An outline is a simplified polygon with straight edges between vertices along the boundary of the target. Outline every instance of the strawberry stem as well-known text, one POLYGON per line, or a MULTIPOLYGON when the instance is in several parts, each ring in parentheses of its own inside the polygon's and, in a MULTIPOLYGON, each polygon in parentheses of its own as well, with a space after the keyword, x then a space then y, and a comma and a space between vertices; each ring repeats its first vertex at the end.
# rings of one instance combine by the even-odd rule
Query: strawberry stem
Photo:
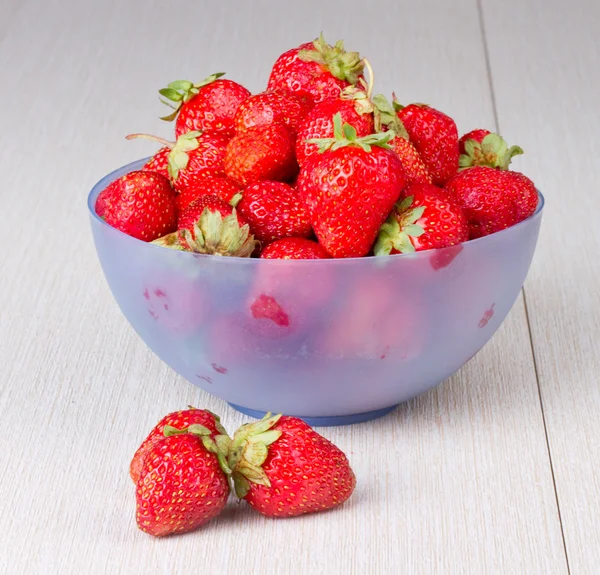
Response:
POLYGON ((367 100, 371 100, 372 93, 374 84, 374 73, 371 64, 367 58, 363 58, 362 62, 367 70, 369 75, 369 81, 367 85, 367 100))
POLYGON ((172 142, 160 137, 148 134, 140 133, 131 134, 124 136, 128 140, 141 139, 145 139, 153 141, 161 144, 171 149, 175 146, 175 142, 172 142))

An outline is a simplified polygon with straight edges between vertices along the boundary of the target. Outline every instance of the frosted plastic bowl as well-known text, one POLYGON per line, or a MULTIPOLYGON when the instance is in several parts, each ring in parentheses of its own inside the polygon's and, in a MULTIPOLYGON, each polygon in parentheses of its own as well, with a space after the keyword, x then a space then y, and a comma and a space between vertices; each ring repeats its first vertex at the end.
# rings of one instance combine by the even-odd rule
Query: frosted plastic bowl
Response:
POLYGON ((432 388, 456 372, 480 350, 498 329, 513 305, 526 278, 537 241, 544 201, 541 193, 537 211, 532 217, 507 230, 451 248, 383 258, 297 261, 228 258, 173 251, 137 240, 107 225, 94 212, 95 198, 111 181, 143 165, 144 159, 114 171, 96 184, 87 198, 96 250, 111 291, 126 318, 149 348, 186 380, 223 399, 242 412, 258 417, 267 411, 299 416, 315 425, 336 425, 364 421, 386 414, 398 404, 432 388))

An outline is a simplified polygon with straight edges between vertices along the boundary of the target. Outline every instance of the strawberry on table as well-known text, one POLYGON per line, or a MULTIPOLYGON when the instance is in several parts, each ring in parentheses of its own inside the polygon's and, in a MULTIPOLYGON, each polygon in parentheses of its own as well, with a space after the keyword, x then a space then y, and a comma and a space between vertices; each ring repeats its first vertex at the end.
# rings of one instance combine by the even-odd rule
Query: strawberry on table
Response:
POLYGON ((267 414, 261 421, 241 426, 233 437, 228 454, 228 464, 231 469, 237 496, 244 499, 257 511, 269 517, 288 517, 331 509, 342 504, 351 496, 356 484, 356 478, 344 453, 337 447, 315 431, 303 421, 294 417, 267 414))
POLYGON ((130 475, 135 484, 138 481, 145 457, 154 445, 165 438, 164 431, 165 427, 172 427, 181 430, 188 428, 191 424, 198 424, 208 428, 213 437, 220 434, 226 435, 226 431, 221 424, 219 416, 207 410, 194 408, 190 406, 188 409, 170 413, 163 417, 154 427, 142 443, 135 453, 130 464, 130 475))
POLYGON ((310 158, 301 169, 298 181, 298 189, 310 210, 312 226, 319 242, 332 257, 359 257, 367 255, 371 249, 380 228, 398 199, 405 184, 405 176, 400 159, 390 148, 389 140, 395 134, 391 131, 358 138, 355 129, 347 124, 342 126, 341 114, 336 114, 334 118, 335 137, 318 141, 322 152, 310 158))
POLYGON ((313 98, 307 93, 282 90, 271 90, 249 97, 238 107, 234 119, 234 127, 237 132, 242 132, 254 126, 278 123, 282 123, 288 126, 292 132, 296 132, 300 124, 306 115, 314 106, 313 98))
POLYGON ((289 181, 295 177, 298 171, 298 165, 294 154, 295 136, 285 124, 270 124, 254 126, 236 135, 228 144, 225 153, 224 163, 226 175, 241 185, 246 186, 262 180, 289 181))
POLYGON ((246 187, 243 191, 241 199, 237 205, 238 212, 249 225, 256 239, 261 242, 264 246, 273 241, 288 237, 308 238, 312 232, 309 215, 305 205, 298 192, 285 183, 270 181, 261 181, 246 187))
POLYGON ((173 231, 176 227, 176 215, 175 194, 168 180, 159 174, 151 171, 133 171, 109 184, 98 196, 95 207, 97 214, 111 226, 133 237, 149 242, 173 231))
POLYGON ((233 120, 236 110, 243 101, 251 95, 249 91, 241 85, 233 81, 225 79, 220 79, 223 73, 215 73, 195 85, 191 81, 180 80, 172 82, 165 88, 158 91, 165 98, 162 102, 175 110, 161 119, 168 121, 176 120, 175 132, 176 138, 191 131, 223 131, 231 134, 233 130, 233 120))
POLYGON ((459 204, 443 190, 431 184, 411 184, 403 190, 400 202, 395 206, 387 220, 380 229, 374 255, 384 255, 402 253, 449 247, 468 240, 469 229, 467 220, 459 204))
POLYGON ((186 431, 165 427, 164 432, 167 436, 153 444, 145 455, 136 486, 136 522, 141 530, 156 537, 188 532, 197 529, 219 514, 225 506, 230 492, 227 471, 229 471, 223 454, 231 440, 225 435, 214 437, 209 429, 200 424, 192 424, 186 431))
POLYGON ((432 177, 432 181, 435 185, 442 186, 458 171, 458 134, 455 122, 447 115, 431 107, 421 104, 411 104, 405 107, 394 100, 394 106, 408 133, 410 140, 415 147, 432 177))
POLYGON ((347 52, 344 48, 343 40, 336 42, 335 46, 328 45, 322 36, 310 43, 303 44, 280 55, 272 68, 268 84, 268 90, 282 89, 297 92, 308 92, 317 103, 329 98, 338 96, 341 90, 350 85, 356 84, 363 72, 364 64, 359 53, 355 52, 347 52))
POLYGON ((272 242, 262 250, 260 257, 266 259, 326 259, 330 257, 323 247, 316 242, 309 239, 293 237, 288 237, 272 242))

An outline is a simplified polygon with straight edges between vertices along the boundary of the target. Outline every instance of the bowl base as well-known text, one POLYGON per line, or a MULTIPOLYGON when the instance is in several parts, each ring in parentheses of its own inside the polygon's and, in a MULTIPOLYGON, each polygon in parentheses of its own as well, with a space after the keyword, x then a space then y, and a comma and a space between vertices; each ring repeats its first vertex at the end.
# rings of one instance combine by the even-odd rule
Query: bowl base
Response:
MULTIPOLYGON (((391 412, 396 409, 397 405, 393 405, 382 409, 361 413, 348 415, 334 416, 322 416, 314 417, 298 415, 293 415, 303 420, 312 427, 323 427, 347 425, 369 421, 383 416, 391 412)), ((267 412, 251 409, 231 403, 228 404, 239 412, 257 419, 261 419, 267 412)))

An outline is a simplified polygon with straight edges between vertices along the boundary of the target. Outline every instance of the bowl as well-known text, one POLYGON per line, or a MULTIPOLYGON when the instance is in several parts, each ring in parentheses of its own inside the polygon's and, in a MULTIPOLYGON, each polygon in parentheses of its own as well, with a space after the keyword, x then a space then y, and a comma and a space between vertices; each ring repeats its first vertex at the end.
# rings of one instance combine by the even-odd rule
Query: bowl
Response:
POLYGON ((535 214, 509 229, 453 247, 394 256, 330 260, 265 260, 214 256, 175 251, 137 240, 109 226, 94 213, 96 196, 111 182, 130 171, 142 168, 144 159, 118 169, 98 182, 89 194, 88 203, 95 246, 110 289, 123 314, 150 349, 179 374, 197 386, 229 402, 237 410, 258 418, 268 411, 298 416, 313 425, 339 425, 369 420, 388 413, 399 404, 437 386, 467 363, 495 333, 512 307, 525 280, 535 250, 544 203, 541 193, 535 214))

